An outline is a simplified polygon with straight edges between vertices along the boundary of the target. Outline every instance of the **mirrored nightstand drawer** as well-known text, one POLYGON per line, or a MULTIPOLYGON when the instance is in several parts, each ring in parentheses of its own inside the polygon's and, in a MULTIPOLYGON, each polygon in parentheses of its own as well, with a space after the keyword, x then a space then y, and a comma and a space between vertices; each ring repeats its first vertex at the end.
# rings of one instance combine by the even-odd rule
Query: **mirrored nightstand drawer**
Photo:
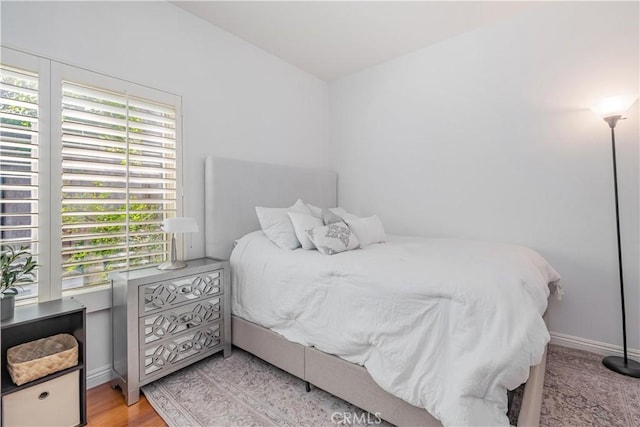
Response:
POLYGON ((156 341, 172 337, 185 331, 191 328, 197 328, 211 322, 220 320, 222 315, 222 303, 221 296, 212 298, 173 308, 157 313, 140 318, 139 324, 140 330, 139 329, 140 347, 142 347, 156 341))
POLYGON ((223 291, 222 270, 218 270, 210 273, 205 273, 200 275, 183 277, 151 284, 139 287, 139 315, 142 316, 187 302, 201 299, 221 294, 223 291))
POLYGON ((148 378, 159 374, 163 375, 190 363, 192 360, 205 353, 213 350, 221 346, 222 342, 222 322, 217 322, 197 329, 189 330, 185 333, 166 340, 160 341, 147 346, 140 351, 140 381, 144 381, 148 378))

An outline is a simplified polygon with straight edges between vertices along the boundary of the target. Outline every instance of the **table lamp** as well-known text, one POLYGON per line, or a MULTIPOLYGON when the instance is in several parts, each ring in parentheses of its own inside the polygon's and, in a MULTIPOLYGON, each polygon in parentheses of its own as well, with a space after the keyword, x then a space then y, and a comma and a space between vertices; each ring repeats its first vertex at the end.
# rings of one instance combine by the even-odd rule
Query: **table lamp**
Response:
POLYGON ((177 260, 176 233, 198 232, 199 230, 197 222, 193 218, 185 217, 178 217, 172 218, 165 219, 162 223, 162 230, 167 233, 172 233, 170 248, 170 256, 169 260, 159 265, 157 268, 161 270, 171 270, 180 269, 186 267, 187 263, 177 260))

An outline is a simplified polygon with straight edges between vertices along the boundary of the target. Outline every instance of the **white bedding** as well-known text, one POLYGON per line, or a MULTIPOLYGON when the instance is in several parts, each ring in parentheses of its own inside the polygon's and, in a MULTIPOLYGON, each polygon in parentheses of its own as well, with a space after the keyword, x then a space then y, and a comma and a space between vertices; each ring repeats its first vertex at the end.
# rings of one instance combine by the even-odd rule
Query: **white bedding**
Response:
POLYGON ((508 425, 506 390, 515 388, 526 381, 530 366, 540 363, 549 336, 542 315, 546 309, 550 283, 559 280, 559 275, 538 253, 525 247, 487 242, 390 236, 388 242, 330 256, 302 249, 291 251, 278 248, 259 230, 241 238, 230 257, 233 275, 232 310, 234 314, 280 333, 290 341, 312 346, 364 366, 382 388, 416 406, 425 408, 445 425, 508 425))

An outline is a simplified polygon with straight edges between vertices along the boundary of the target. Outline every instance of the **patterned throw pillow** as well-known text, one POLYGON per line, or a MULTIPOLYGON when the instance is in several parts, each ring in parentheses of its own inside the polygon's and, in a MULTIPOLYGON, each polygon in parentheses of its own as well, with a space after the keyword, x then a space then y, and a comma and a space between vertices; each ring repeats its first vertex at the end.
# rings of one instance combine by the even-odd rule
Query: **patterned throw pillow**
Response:
POLYGON ((359 243, 356 237, 344 222, 339 222, 320 227, 307 231, 307 234, 313 243, 322 254, 331 255, 346 251, 355 249, 359 247, 359 243))

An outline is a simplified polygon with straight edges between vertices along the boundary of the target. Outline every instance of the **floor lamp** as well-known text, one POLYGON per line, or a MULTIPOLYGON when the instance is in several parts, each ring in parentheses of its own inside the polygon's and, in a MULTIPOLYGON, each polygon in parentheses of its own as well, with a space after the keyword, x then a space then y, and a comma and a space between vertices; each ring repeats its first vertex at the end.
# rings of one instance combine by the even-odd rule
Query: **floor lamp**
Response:
POLYGON ((611 138, 613 162, 613 168, 615 199, 617 238, 618 261, 621 303, 624 357, 610 356, 604 358, 602 362, 604 366, 611 370, 621 374, 633 377, 640 378, 640 363, 629 359, 628 355, 626 331, 626 317, 621 243, 618 197, 617 172, 615 144, 615 128, 617 123, 638 98, 635 94, 631 96, 618 96, 605 99, 594 109, 608 124, 611 130, 611 138))

